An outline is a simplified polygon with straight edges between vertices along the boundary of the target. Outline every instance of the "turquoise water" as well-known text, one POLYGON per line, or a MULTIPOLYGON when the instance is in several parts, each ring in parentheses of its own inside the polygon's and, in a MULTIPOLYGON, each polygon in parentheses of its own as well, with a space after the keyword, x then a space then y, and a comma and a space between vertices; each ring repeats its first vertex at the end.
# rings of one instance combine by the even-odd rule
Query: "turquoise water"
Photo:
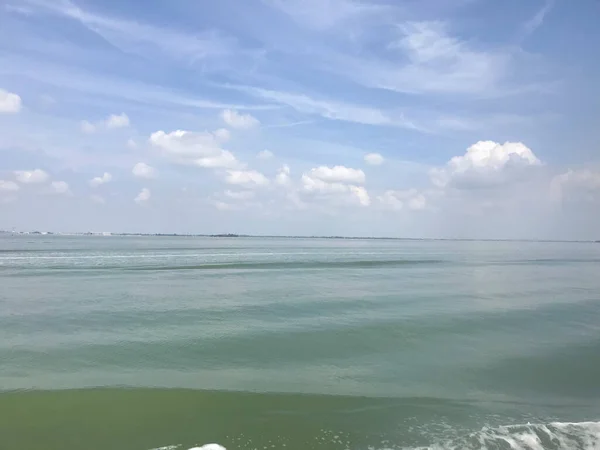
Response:
POLYGON ((0 449, 103 449, 144 450, 165 447, 184 449, 215 442, 229 449, 382 449, 387 448, 600 449, 600 244, 554 243, 241 238, 0 236, 0 449))

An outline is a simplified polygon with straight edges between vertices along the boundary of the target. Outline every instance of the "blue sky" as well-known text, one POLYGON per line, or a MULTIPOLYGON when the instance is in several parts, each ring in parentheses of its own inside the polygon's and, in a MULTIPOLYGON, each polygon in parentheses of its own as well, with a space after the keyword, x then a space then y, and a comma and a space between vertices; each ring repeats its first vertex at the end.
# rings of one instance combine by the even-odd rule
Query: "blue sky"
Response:
POLYGON ((0 0, 0 228, 43 229, 58 231, 229 232, 267 234, 328 234, 423 237, 526 238, 600 239, 600 94, 597 84, 600 62, 594 52, 600 42, 600 2, 593 0, 422 0, 247 0, 196 1, 0 0))

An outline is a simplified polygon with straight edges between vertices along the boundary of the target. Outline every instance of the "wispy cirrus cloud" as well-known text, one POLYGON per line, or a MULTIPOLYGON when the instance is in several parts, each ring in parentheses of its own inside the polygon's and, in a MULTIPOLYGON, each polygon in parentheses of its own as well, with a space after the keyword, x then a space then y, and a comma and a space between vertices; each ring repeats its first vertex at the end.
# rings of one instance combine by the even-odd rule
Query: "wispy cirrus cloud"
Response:
POLYGON ((508 93, 516 89, 510 78, 510 68, 514 61, 511 51, 502 48, 486 49, 452 35, 449 30, 449 25, 442 21, 427 21, 423 22, 407 22, 397 25, 394 30, 396 36, 393 40, 380 42, 382 57, 364 56, 363 58, 341 52, 331 57, 338 63, 327 66, 339 74, 343 74, 357 82, 369 87, 395 91, 400 93, 424 95, 443 94, 470 95, 498 95, 503 91, 508 93))
POLYGON ((278 9, 292 17, 296 22, 309 28, 321 30, 328 30, 332 27, 345 26, 353 22, 363 22, 366 18, 380 16, 391 9, 383 5, 350 0, 263 0, 263 2, 273 7, 278 9))
MULTIPOLYGON (((422 20, 408 5, 386 4, 347 0, 330 0, 317 4, 313 1, 305 2, 295 1, 287 2, 272 0, 268 2, 308 28, 315 28, 310 33, 321 33, 338 37, 341 41, 322 38, 322 45, 310 45, 307 50, 313 60, 308 63, 321 70, 331 72, 367 87, 388 90, 406 94, 419 95, 453 94, 457 95, 496 96, 513 94, 535 89, 538 79, 525 77, 528 67, 535 65, 521 50, 510 43, 506 45, 491 44, 453 34, 453 23, 448 20, 422 20), (521 76, 514 77, 513 70, 518 64, 521 76), (357 31, 348 33, 349 20, 357 31), (344 44, 349 39, 350 45, 344 44)), ((531 33, 541 24, 553 3, 549 1, 525 26, 531 33)), ((307 33, 307 39, 316 39, 307 33)), ((298 52, 297 47, 290 51, 298 52)))
POLYGON ((522 30, 520 38, 524 39, 535 32, 538 28, 542 26, 546 17, 546 15, 550 12, 554 5, 554 0, 546 0, 543 6, 537 11, 535 15, 528 20, 523 24, 522 30))
POLYGON ((168 107, 197 109, 272 110, 281 107, 273 104, 257 103, 253 104, 221 101, 203 97, 197 93, 189 93, 168 85, 151 84, 141 81, 133 81, 124 77, 94 73, 78 68, 65 67, 58 64, 39 61, 32 61, 17 55, 10 55, 2 58, 6 64, 0 64, 0 75, 17 75, 62 89, 66 89, 114 100, 168 107))
POLYGON ((116 18, 96 13, 83 8, 69 0, 50 1, 46 0, 24 0, 32 12, 38 11, 54 14, 72 19, 79 22, 89 30, 102 38, 107 42, 126 53, 144 53, 149 51, 165 53, 172 57, 180 58, 191 62, 205 58, 228 55, 236 51, 236 45, 234 40, 221 36, 218 32, 209 30, 197 34, 193 34, 143 23, 125 18, 116 18))
POLYGON ((397 127, 423 131, 420 127, 404 117, 403 113, 392 113, 368 106, 350 104, 341 102, 313 98, 305 94, 267 89, 253 86, 231 85, 223 85, 228 88, 243 92, 262 99, 288 106, 301 113, 320 116, 327 119, 371 125, 397 127))

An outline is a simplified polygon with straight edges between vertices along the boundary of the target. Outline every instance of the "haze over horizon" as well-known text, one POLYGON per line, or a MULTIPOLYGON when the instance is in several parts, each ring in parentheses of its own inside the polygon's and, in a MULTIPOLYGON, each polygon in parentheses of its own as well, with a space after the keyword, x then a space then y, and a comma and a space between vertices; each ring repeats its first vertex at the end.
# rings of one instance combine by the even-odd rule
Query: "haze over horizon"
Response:
POLYGON ((599 59, 592 53, 600 42, 599 1, 542 0, 493 2, 489 0, 422 1, 358 0, 271 0, 196 2, 191 0, 134 2, 87 0, 2 0, 0 10, 0 229, 214 234, 387 236, 394 237, 600 240, 600 196, 599 59))

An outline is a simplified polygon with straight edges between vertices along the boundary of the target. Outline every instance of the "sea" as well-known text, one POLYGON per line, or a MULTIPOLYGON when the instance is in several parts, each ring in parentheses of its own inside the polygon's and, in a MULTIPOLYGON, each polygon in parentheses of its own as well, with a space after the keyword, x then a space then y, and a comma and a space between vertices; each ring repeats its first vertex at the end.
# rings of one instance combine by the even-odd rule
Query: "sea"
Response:
POLYGON ((543 449, 600 449, 600 243, 295 238, 6 235, 0 236, 0 450, 226 450, 543 449))

